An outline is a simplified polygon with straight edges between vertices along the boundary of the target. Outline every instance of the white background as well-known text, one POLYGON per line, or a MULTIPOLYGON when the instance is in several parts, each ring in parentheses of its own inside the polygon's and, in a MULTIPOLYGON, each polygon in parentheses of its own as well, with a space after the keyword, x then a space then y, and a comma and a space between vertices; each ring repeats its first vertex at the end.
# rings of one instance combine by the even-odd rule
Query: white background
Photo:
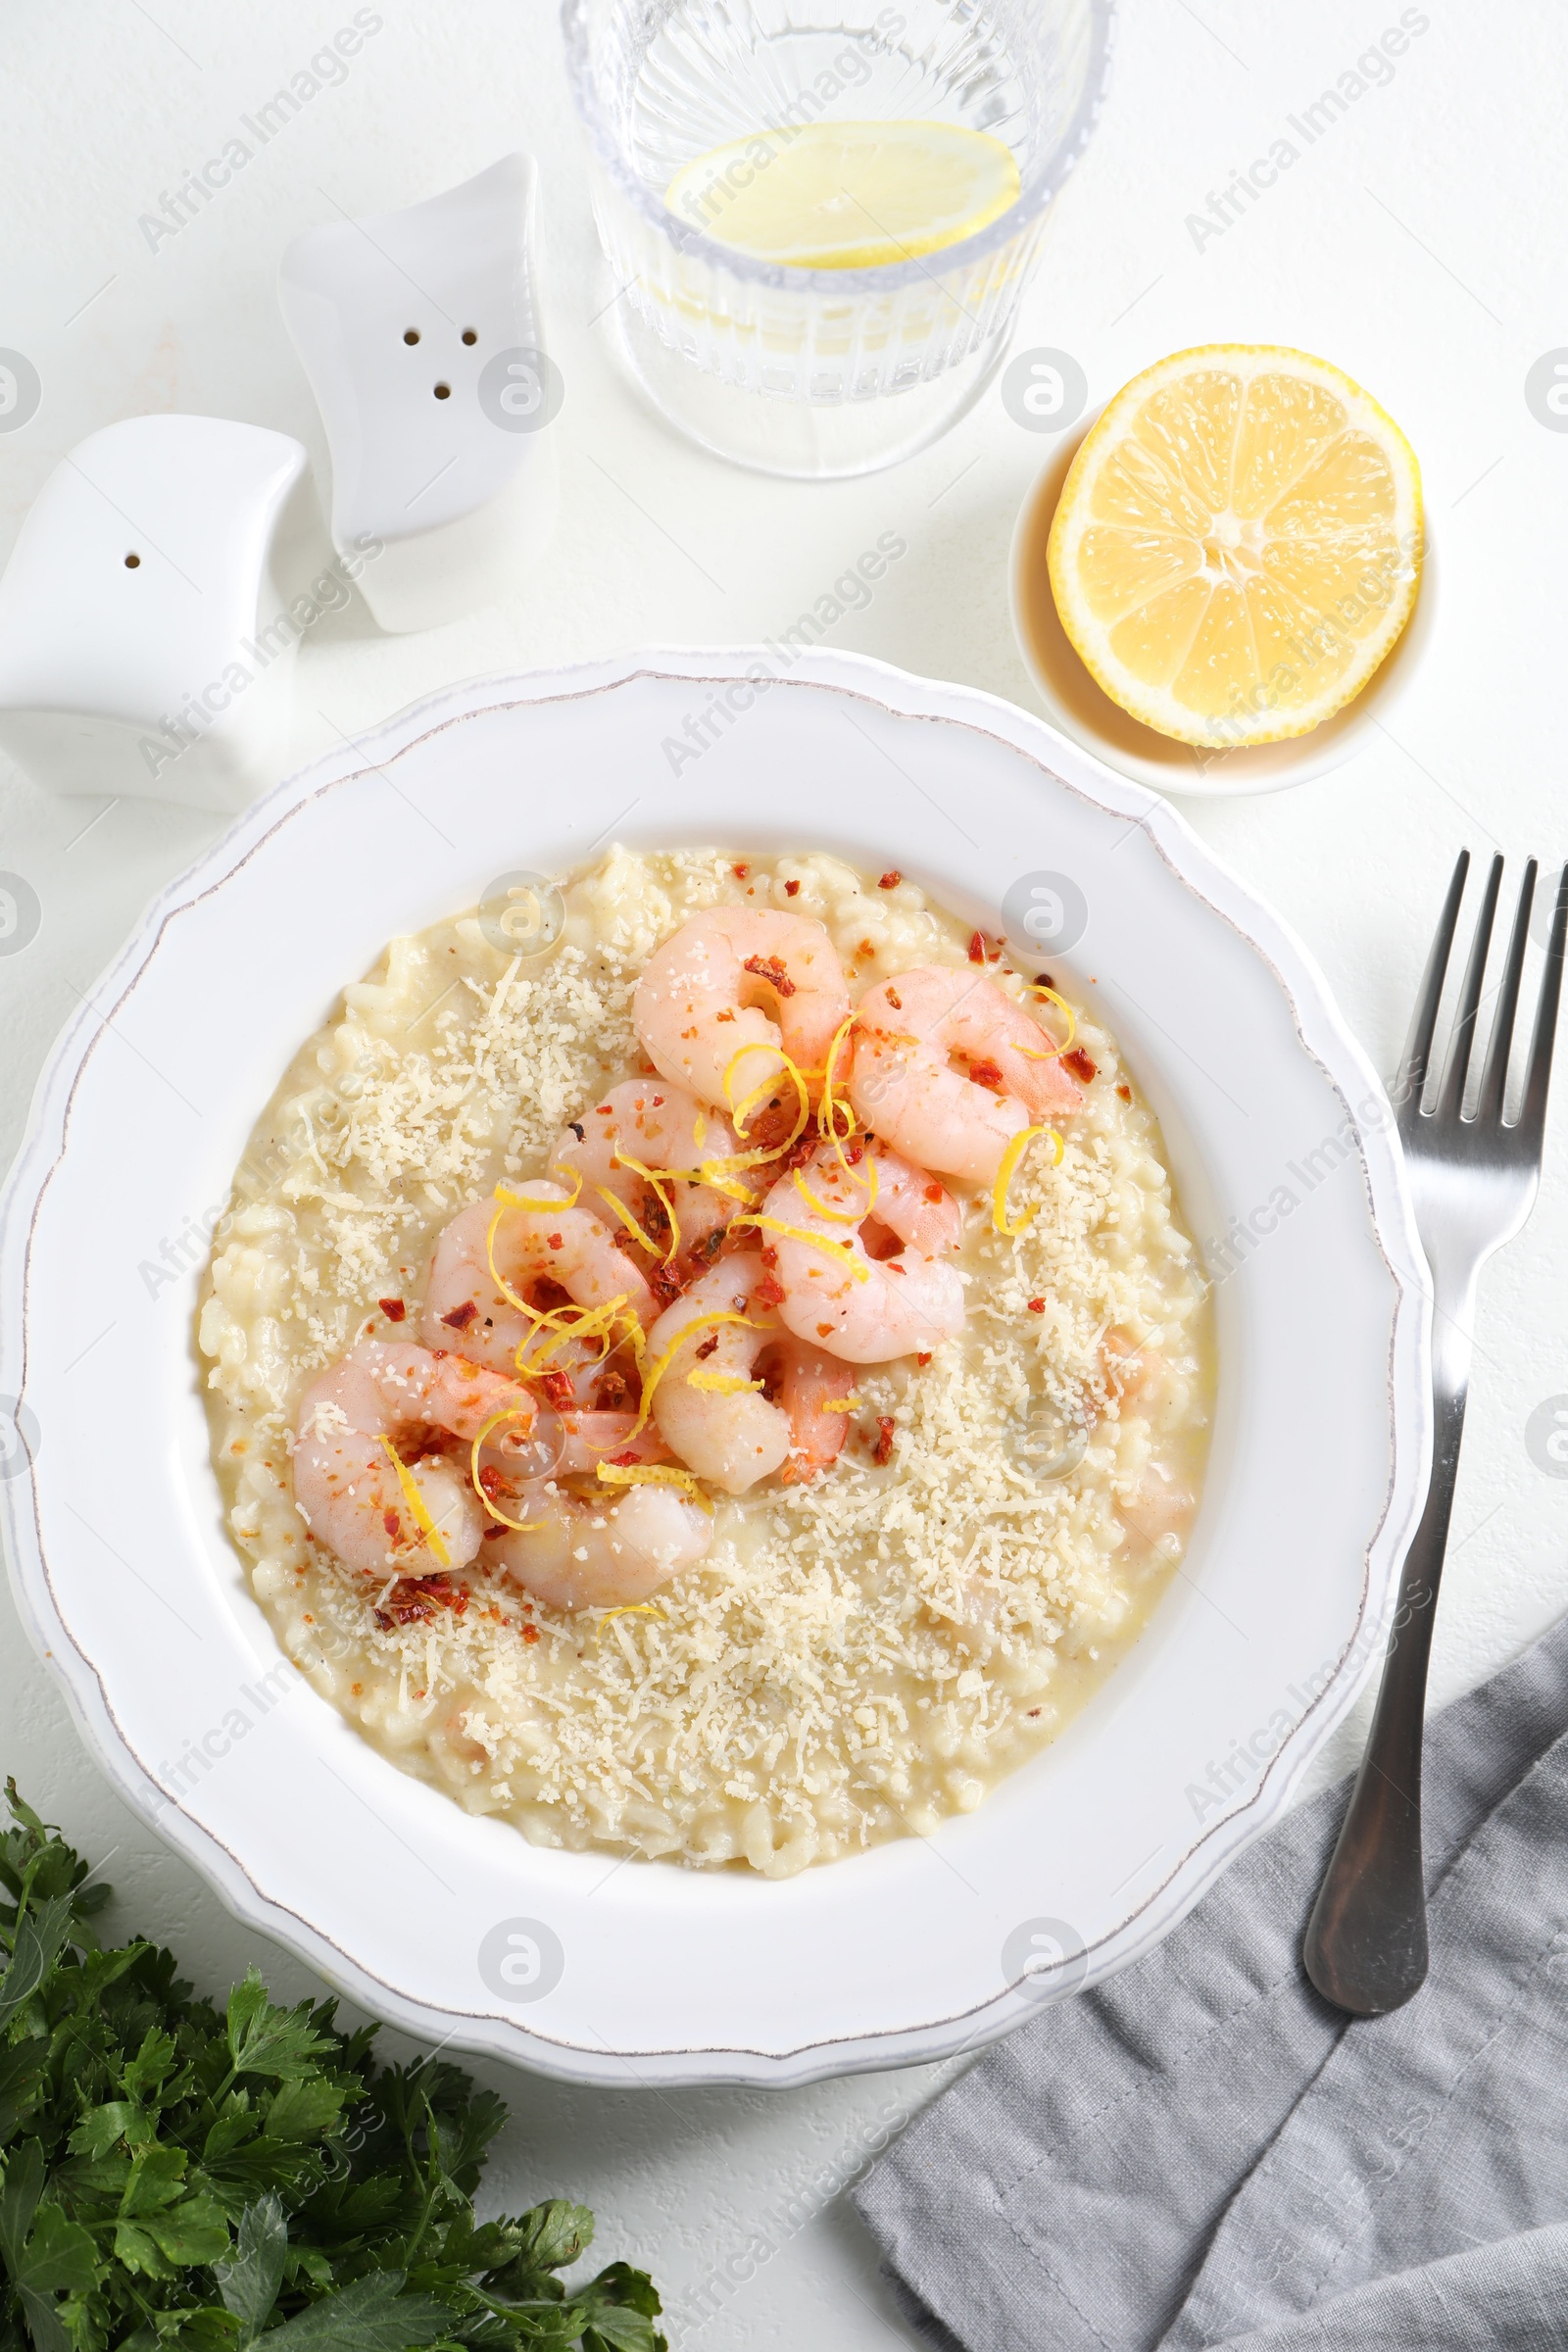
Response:
MULTIPOLYGON (((897 471, 853 484, 801 488, 735 471, 676 440, 621 376, 612 285, 597 250, 553 11, 540 0, 379 1, 383 29, 200 216, 152 253, 138 222, 351 18, 350 0, 0 3, 0 343, 29 356, 45 387, 39 413, 0 444, 0 554, 55 463, 89 430, 138 411, 206 411, 321 439, 272 291, 283 245, 312 222, 418 201, 522 145, 541 163, 546 322, 567 394, 556 424, 563 516, 548 554, 506 604, 425 636, 381 638, 362 604, 322 619, 300 653, 293 765, 449 680, 647 644, 750 642, 786 626, 888 529, 909 550, 831 640, 1036 706, 1007 624, 1005 559, 1013 515, 1052 443, 1012 422, 995 389, 947 440, 897 471)), ((1393 0, 1324 0, 1309 10, 1240 0, 1128 0, 1108 111, 1057 211, 1018 341, 1076 354, 1097 403, 1165 351, 1211 340, 1280 341, 1324 354, 1368 386, 1407 430, 1420 458, 1443 578, 1442 623, 1424 673, 1386 732, 1334 776, 1268 799, 1186 805, 1193 823, 1299 929, 1380 1067, 1392 1067, 1443 885, 1457 849, 1568 855, 1562 718, 1568 442, 1526 409, 1526 368, 1567 339, 1568 18, 1542 0, 1485 12, 1436 0, 1388 86, 1369 89, 1242 220, 1199 247, 1187 222, 1400 16, 1393 0)), ((910 2341, 886 2303, 865 2233, 831 2193, 938 2080, 933 2073, 879 2077, 787 2095, 575 2091, 494 2070, 514 2116, 490 2180, 507 2204, 566 2192, 597 2208, 601 2251, 646 2262, 665 2290, 676 2343, 866 2352, 910 2341)), ((1523 1438, 1533 1408, 1568 1389, 1568 1072, 1563 1073, 1545 1189, 1532 1225, 1488 1278, 1434 1678, 1443 1698, 1517 1651, 1568 1604, 1568 1485, 1533 1463, 1523 1438)), ((0 963, 0 1163, 12 1155, 45 1051, 155 890, 213 837, 218 821, 150 804, 54 800, 0 760, 0 867, 25 875, 43 904, 38 937, 0 963)), ((0 1765, 96 1859, 114 1850, 115 1925, 167 1938, 204 1989, 219 1989, 254 1956, 255 1938, 107 1792, 5 1600, 0 1645, 0 1765)), ((288 1957, 263 1953, 276 1991, 294 1998, 311 1981, 288 1957)))

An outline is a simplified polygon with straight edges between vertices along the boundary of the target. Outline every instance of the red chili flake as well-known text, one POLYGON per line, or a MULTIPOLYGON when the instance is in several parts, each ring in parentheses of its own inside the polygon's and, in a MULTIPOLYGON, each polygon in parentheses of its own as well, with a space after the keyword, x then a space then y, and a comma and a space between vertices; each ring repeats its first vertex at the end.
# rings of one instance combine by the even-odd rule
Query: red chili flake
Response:
POLYGON ((378 1299, 378 1306, 387 1319, 395 1323, 400 1323, 405 1320, 407 1312, 406 1302, 400 1298, 385 1298, 378 1299))
POLYGON ((938 1184, 933 1182, 925 1188, 924 1197, 927 1201, 933 1204, 940 1204, 944 1198, 944 1189, 938 1184))
POLYGON ((891 1007, 897 1010, 903 1010, 903 1001, 890 984, 886 991, 887 1002, 891 1007))
POLYGON ((879 1466, 885 1465, 891 1457, 894 1442, 895 1424, 894 1417, 880 1414, 877 1418, 878 1435, 873 1451, 873 1461, 879 1466))
POLYGON ((652 1269, 647 1277, 650 1289, 661 1305, 667 1305, 680 1296, 685 1286, 681 1276, 672 1266, 661 1265, 652 1269))
POLYGON ((899 886, 903 878, 900 869, 889 869, 880 876, 878 887, 884 890, 890 890, 899 886))
POLYGON ((801 884, 798 879, 785 880, 784 887, 786 896, 793 898, 800 892, 801 884))
POLYGON ((825 1338, 831 1336, 834 1328, 831 1323, 819 1323, 816 1328, 818 1337, 825 1338))
POLYGON ((764 1266, 770 1269, 776 1268, 778 1261, 778 1254, 776 1247, 769 1245, 764 1245, 760 1252, 761 1258, 764 1266))
POLYGON ((473 1320, 478 1311, 476 1301, 468 1298, 439 1319, 443 1324, 455 1330, 462 1331, 473 1320))
POLYGON ((483 1540, 494 1540, 502 1538, 510 1531, 503 1525, 492 1525, 485 1528, 483 1532, 483 1540))
POLYGON ((933 1359, 931 1351, 917 1352, 916 1359, 917 1365, 922 1367, 929 1364, 933 1359))
POLYGON ((754 1304, 764 1307, 775 1306, 782 1302, 786 1295, 784 1288, 774 1275, 768 1273, 759 1282, 752 1295, 754 1304))
POLYGON ((1115 1090, 1118 1097, 1126 1102, 1130 1102, 1132 1099, 1130 1087, 1124 1083, 1118 1083, 1115 1090))
POLYGON ((816 1149, 816 1139, 808 1133, 801 1136, 783 1155, 780 1164, 780 1173, 787 1173, 805 1166, 811 1160, 816 1149))
POLYGON ((968 960, 974 963, 983 963, 986 956, 986 944, 984 934, 977 928, 971 934, 967 950, 968 960))
POLYGON ((388 1508, 383 1514, 382 1525, 388 1537, 395 1540, 401 1535, 401 1525, 399 1515, 396 1510, 388 1508))
POLYGON ((562 1370, 539 1375, 539 1384, 543 1389, 548 1401, 558 1410, 566 1410, 574 1400, 570 1376, 562 1370))
POLYGON ((374 1618, 379 1629, 384 1632, 392 1630, 393 1619, 387 1612, 377 1606, 373 1611, 374 1618))
POLYGON ((978 1085, 999 1093, 1005 1091, 1004 1075, 998 1063, 994 1059, 984 1058, 973 1062, 969 1065, 969 1077, 978 1085))
POLYGON ((750 870, 749 865, 743 862, 732 865, 732 871, 736 879, 747 880, 750 870))
POLYGON ((845 1152, 845 1157, 849 1165, 854 1166, 858 1165, 864 1156, 862 1146, 858 1142, 850 1144, 845 1152))
POLYGON ((467 1591, 451 1586, 444 1572, 434 1572, 427 1576, 402 1579, 389 1596, 390 1615, 375 1611, 384 1631, 393 1623, 404 1625, 427 1621, 433 1617, 436 1606, 444 1606, 461 1616, 467 1606, 467 1591))
POLYGON ((631 1401, 630 1386, 624 1373, 616 1367, 598 1376, 592 1387, 592 1400, 595 1409, 603 1411, 622 1411, 628 1409, 631 1401))
POLYGON ((547 1236, 548 1246, 555 1250, 561 1250, 564 1247, 564 1236, 558 1232, 547 1236))
POLYGON ((536 1643, 540 1638, 538 1628, 529 1623, 521 1628, 521 1639, 528 1643, 536 1643))
POLYGON ((514 1482, 509 1480, 495 1465, 483 1465, 478 1473, 478 1484, 485 1496, 493 1502, 499 1496, 511 1498, 515 1496, 517 1490, 514 1482))
POLYGON ((1035 1298, 1027 1301, 1028 1310, 1034 1313, 1043 1314, 1046 1310, 1046 1300, 1042 1298, 1035 1298))
POLYGON ((610 1466, 627 1467, 637 1465, 640 1459, 635 1449, 630 1449, 610 1458, 610 1466))
POLYGON ((754 956, 746 960, 743 968, 748 972, 766 981, 783 1000, 796 994, 796 984, 791 980, 783 963, 778 956, 754 956))
POLYGON ((799 1104, 793 1096, 787 1111, 780 1097, 771 1098, 751 1119, 746 1139, 747 1145, 769 1154, 782 1151, 791 1132, 793 1117, 799 1104))
POLYGON ((1097 1065, 1082 1048, 1075 1048, 1061 1056, 1063 1065, 1085 1085, 1093 1081, 1097 1073, 1097 1065))
POLYGON ((863 939, 859 942, 856 952, 862 957, 869 958, 874 957, 877 952, 875 944, 868 939, 863 939))
POLYGON ((715 1331, 698 1346, 696 1355, 699 1360, 705 1360, 715 1352, 718 1345, 718 1335, 715 1331))
POLYGON ((1039 1707, 1028 1710, 1028 1716, 1030 1720, 1038 1719, 1042 1711, 1039 1707))
POLYGON ((653 1238, 662 1239, 668 1234, 669 1228, 668 1212, 657 1194, 645 1187, 641 1203, 644 1226, 653 1238))

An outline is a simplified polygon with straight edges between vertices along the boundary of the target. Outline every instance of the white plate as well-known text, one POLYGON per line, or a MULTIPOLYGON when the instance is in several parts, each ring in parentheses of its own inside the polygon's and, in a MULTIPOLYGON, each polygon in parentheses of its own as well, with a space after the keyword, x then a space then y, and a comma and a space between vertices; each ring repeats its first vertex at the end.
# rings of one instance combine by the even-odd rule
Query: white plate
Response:
POLYGON ((585 2081, 780 2082, 940 2056, 1004 2033, 1039 1999, 1104 1976, 1161 1936, 1241 1846, 1273 1819, 1377 1652, 1430 1451, 1421 1265, 1383 1092, 1301 948, 1160 804, 1004 703, 838 654, 805 657, 747 710, 746 654, 655 656, 451 690, 276 790, 162 899, 54 1054, 0 1218, 0 1391, 19 1396, 37 1461, 0 1482, 21 1606, 111 1777, 251 1923, 301 1953, 358 2000, 415 2032, 585 2081), (1075 953, 1048 952, 1091 993, 1163 1122, 1189 1223, 1204 1244, 1250 1218, 1239 1271, 1217 1285, 1222 1378, 1213 1457, 1194 1544, 1139 1646, 1054 1746, 1004 1782, 973 1816, 785 1882, 542 1850, 396 1771, 284 1663, 221 1527, 192 1340, 203 1228, 287 1061, 389 939, 471 904, 498 874, 578 865, 611 840, 836 848, 875 870, 895 863, 988 928, 1017 877, 1063 875, 1084 895, 1088 922, 1075 953), (1062 1964, 1027 1978, 1020 1954, 1052 1955, 1062 1964))

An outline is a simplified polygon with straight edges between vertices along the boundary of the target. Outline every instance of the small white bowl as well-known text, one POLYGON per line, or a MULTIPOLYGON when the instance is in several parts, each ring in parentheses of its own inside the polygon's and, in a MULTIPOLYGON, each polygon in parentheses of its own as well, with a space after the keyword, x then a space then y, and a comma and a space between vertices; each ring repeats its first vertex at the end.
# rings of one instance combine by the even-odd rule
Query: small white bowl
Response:
POLYGON ((1379 1653, 1431 1452, 1425 1279, 1385 1094, 1301 947, 1163 804, 1003 701, 834 652, 795 661, 734 651, 652 656, 451 689, 279 787, 164 895, 56 1049, 0 1216, 0 1399, 19 1399, 23 1447, 0 1452, 0 1509, 22 1611, 111 1778, 254 1927, 301 1953, 356 1999, 418 2035, 612 2085, 729 2080, 769 2085, 938 2058, 980 2043, 1147 1949, 1280 1809, 1379 1653), (1003 903, 1074 905, 1076 937, 1047 947, 1110 1026, 1162 1124, 1186 1218, 1214 1275, 1220 1368, 1214 1446, 1194 1542, 1139 1644, 1055 1743, 1003 1782, 973 1815, 784 1882, 539 1848, 395 1769, 282 1656, 224 1530, 192 1335, 205 1243, 255 1121, 298 1047, 391 939, 477 902, 498 872, 574 868, 615 836, 634 846, 720 841, 744 852, 827 847, 875 871, 895 863, 969 920, 1000 929, 1003 903), (695 713, 710 747, 686 758, 695 713))
POLYGON ((1111 769, 1169 796, 1231 797, 1275 792, 1329 772, 1352 758, 1377 720, 1386 719, 1408 689, 1425 658, 1438 617, 1437 578, 1428 515, 1420 585, 1410 621, 1377 671, 1351 703, 1306 734, 1264 745, 1213 753, 1163 735, 1132 716, 1102 691, 1071 645, 1056 613, 1045 565, 1050 530, 1071 462, 1098 417, 1098 410, 1063 438, 1028 494, 1015 525, 1009 556, 1009 601, 1015 639, 1053 724, 1111 769), (1039 593, 1024 596, 1025 575, 1035 576, 1039 593))

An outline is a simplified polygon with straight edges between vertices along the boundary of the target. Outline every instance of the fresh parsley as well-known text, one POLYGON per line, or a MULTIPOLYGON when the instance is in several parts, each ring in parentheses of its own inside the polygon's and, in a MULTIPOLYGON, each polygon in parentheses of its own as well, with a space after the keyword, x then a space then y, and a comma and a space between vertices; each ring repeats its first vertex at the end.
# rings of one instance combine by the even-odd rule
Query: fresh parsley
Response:
POLYGON ((380 2068, 372 2060, 373 2028, 341 2034, 332 2003, 275 2008, 255 1969, 233 1988, 221 2013, 176 1978, 173 1955, 144 1939, 104 1950, 92 1925, 110 1890, 6 1783, 12 1824, 0 1838, 0 2352, 358 2352, 457 2351, 665 2352, 658 2295, 646 2274, 617 2262, 570 2288, 561 2278, 592 2239, 593 2215, 562 2199, 481 2224, 472 2205, 488 2144, 506 2120, 503 2102, 446 2062, 380 2068))

